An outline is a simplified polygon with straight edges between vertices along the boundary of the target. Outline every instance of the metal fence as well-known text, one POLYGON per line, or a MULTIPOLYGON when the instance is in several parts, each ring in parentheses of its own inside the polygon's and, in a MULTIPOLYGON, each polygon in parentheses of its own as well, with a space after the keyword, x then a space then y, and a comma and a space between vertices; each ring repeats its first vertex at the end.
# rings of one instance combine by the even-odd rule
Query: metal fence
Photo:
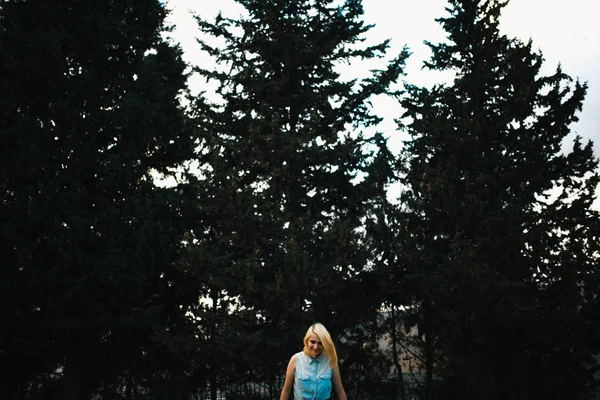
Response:
MULTIPOLYGON (((202 382, 176 379, 155 379, 148 381, 140 382, 127 387, 101 387, 88 399, 93 400, 120 400, 124 399, 133 400, 278 400, 280 396, 283 380, 262 381, 230 382, 211 389, 210 385, 202 382)), ((450 388, 442 382, 436 381, 427 388, 418 378, 406 377, 404 381, 394 380, 373 382, 365 381, 346 381, 344 385, 349 399, 372 400, 454 400, 458 397, 444 390, 450 388)), ((45 381, 37 384, 22 392, 19 396, 11 396, 5 393, 0 393, 0 399, 16 398, 34 400, 61 399, 61 388, 58 381, 45 381)), ((574 400, 600 400, 600 393, 596 390, 586 395, 570 398, 574 400)), ((485 396, 485 400, 503 400, 500 394, 491 392, 485 396)), ((480 397, 472 397, 468 395, 459 397, 460 400, 480 399, 480 397)))
MULTIPOLYGON (((369 382, 348 382, 344 384, 348 397, 354 399, 385 400, 439 400, 434 391, 430 391, 428 396, 424 385, 414 380, 408 380, 403 382, 399 381, 369 382)), ((211 398, 211 391, 209 386, 197 390, 189 400, 278 400, 280 396, 283 384, 283 380, 277 380, 272 382, 248 382, 231 384, 224 388, 216 388, 214 391, 215 398, 211 398)), ((334 392, 332 398, 335 399, 334 392)))

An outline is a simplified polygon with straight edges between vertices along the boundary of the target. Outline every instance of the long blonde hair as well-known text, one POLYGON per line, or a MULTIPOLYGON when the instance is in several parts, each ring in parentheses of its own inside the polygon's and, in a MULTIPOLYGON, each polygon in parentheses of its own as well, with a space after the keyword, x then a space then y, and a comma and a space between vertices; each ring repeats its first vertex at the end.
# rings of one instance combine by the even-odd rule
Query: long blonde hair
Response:
POLYGON ((328 331, 323 325, 319 323, 315 323, 309 327, 305 335, 303 340, 304 346, 303 351, 306 355, 310 356, 310 352, 307 343, 309 338, 313 333, 317 335, 323 345, 323 351, 328 358, 330 367, 333 368, 337 365, 338 361, 337 353, 334 344, 328 331))

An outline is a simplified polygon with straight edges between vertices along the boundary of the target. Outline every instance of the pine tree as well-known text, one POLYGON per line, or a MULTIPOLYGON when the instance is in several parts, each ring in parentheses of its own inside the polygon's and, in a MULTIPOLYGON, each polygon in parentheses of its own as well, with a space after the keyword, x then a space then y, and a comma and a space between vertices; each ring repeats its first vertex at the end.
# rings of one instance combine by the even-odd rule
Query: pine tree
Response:
MULTIPOLYGON (((361 45, 361 38, 371 28, 361 20, 363 12, 360 0, 349 0, 338 7, 331 1, 240 0, 248 14, 235 20, 218 15, 214 23, 199 19, 200 30, 222 40, 223 46, 202 42, 203 49, 216 58, 218 70, 197 69, 203 76, 218 83, 218 100, 196 99, 194 109, 201 135, 198 178, 199 218, 191 254, 203 256, 196 263, 199 280, 213 282, 214 287, 207 286, 202 294, 220 302, 234 301, 254 315, 252 341, 242 352, 253 366, 270 374, 283 372, 288 357, 299 348, 305 328, 316 320, 323 322, 334 335, 348 334, 346 345, 364 335, 368 319, 374 320, 379 299, 375 296, 362 224, 371 207, 371 199, 383 188, 369 171, 379 151, 376 143, 385 141, 379 134, 369 135, 365 130, 381 121, 370 109, 369 100, 374 95, 391 93, 390 86, 399 77, 406 54, 402 53, 381 70, 372 71, 370 77, 347 81, 341 79, 335 67, 358 60, 384 57, 388 42, 372 46, 361 45)), ((225 303, 217 337, 230 334, 226 321, 230 304, 225 303)), ((341 342, 341 354, 352 360, 357 349, 345 349, 341 342)))
POLYGON ((1 308, 0 372, 8 386, 2 393, 8 397, 33 395, 39 389, 47 392, 40 396, 49 398, 62 374, 63 399, 85 398, 103 381, 117 389, 126 371, 131 378, 149 362, 156 340, 180 311, 172 283, 177 279, 170 265, 177 254, 183 229, 176 190, 155 187, 152 172, 167 173, 192 155, 193 148, 178 97, 184 92, 186 79, 180 51, 163 40, 165 10, 158 0, 92 2, 27 0, 2 2, 0 9, 0 135, 0 185, 2 189, 0 295, 1 308))
POLYGON ((560 151, 581 106, 588 86, 572 79, 559 68, 552 75, 542 75, 543 54, 533 51, 531 45, 501 34, 498 24, 504 0, 451 0, 447 17, 438 19, 448 34, 448 43, 429 44, 434 56, 425 65, 432 70, 455 72, 453 83, 426 88, 410 86, 404 101, 406 128, 412 139, 407 143, 403 200, 405 215, 403 226, 406 260, 411 273, 408 287, 413 289, 421 328, 427 343, 430 381, 434 367, 458 398, 574 398, 591 385, 591 355, 598 352, 598 213, 590 208, 599 179, 592 144, 576 139, 568 154, 560 151))

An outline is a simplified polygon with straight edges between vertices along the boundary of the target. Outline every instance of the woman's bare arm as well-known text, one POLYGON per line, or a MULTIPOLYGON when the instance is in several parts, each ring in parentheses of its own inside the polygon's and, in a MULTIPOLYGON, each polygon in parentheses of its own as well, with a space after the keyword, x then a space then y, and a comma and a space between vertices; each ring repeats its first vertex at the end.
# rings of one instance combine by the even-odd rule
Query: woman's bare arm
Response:
POLYGON ((289 362, 287 367, 285 379, 282 391, 280 396, 280 400, 289 400, 290 398, 294 380, 294 376, 296 367, 296 355, 294 354, 291 358, 289 362))
POLYGON ((336 364, 335 368, 333 368, 332 379, 333 386, 338 400, 347 400, 347 397, 344 389, 342 383, 339 368, 336 364))

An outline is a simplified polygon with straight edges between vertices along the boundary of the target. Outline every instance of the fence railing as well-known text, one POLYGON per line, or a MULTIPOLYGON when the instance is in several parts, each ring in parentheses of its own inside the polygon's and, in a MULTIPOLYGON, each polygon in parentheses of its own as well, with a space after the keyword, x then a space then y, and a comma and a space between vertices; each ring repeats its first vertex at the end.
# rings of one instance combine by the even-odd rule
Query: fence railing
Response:
MULTIPOLYGON (((131 382, 130 386, 112 385, 106 385, 99 388, 88 398, 92 400, 120 400, 124 399, 133 400, 278 400, 284 380, 232 382, 211 388, 208 384, 178 379, 154 379, 140 382, 131 382)), ((435 381, 427 387, 419 380, 407 376, 404 381, 392 380, 375 382, 365 381, 349 381, 343 383, 349 399, 372 400, 456 400, 456 396, 445 390, 451 388, 442 382, 435 381)), ((6 393, 0 393, 0 399, 9 399, 15 398, 33 400, 57 399, 61 397, 61 388, 58 381, 52 380, 36 383, 24 388, 17 396, 6 393)), ((600 392, 597 390, 585 395, 570 398, 576 400, 600 400, 600 392)), ((504 397, 497 393, 491 392, 485 396, 485 400, 502 400, 504 397)), ((466 395, 458 397, 462 400, 482 399, 481 397, 466 395)))
MULTIPOLYGON (((433 390, 427 395, 424 385, 417 381, 408 379, 402 382, 397 380, 380 382, 346 382, 344 386, 349 398, 356 399, 381 400, 439 400, 433 390)), ((278 400, 283 386, 283 380, 276 380, 269 382, 254 382, 232 383, 222 387, 216 388, 212 391, 209 385, 193 390, 193 393, 187 392, 191 396, 180 400, 278 400)), ((166 393, 168 399, 175 399, 173 392, 170 396, 166 393)), ((150 400, 144 397, 138 400, 150 400)), ((332 393, 333 400, 336 394, 332 393)))

